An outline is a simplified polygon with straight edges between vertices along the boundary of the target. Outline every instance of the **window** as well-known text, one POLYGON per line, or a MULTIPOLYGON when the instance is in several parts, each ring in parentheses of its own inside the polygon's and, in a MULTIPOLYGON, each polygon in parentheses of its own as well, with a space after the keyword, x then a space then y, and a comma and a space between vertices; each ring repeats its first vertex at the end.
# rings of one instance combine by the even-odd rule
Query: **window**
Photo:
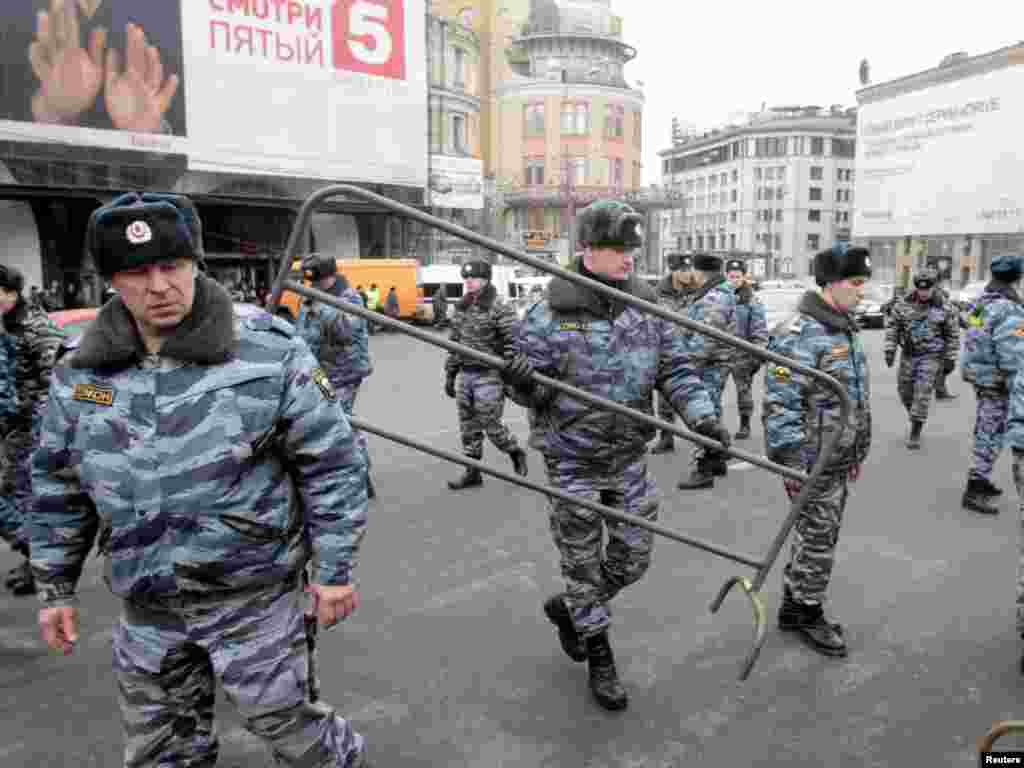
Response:
POLYGON ((816 234, 808 234, 806 244, 807 250, 812 251, 818 251, 820 248, 820 235, 816 234))
POLYGON ((709 188, 713 189, 717 189, 719 179, 718 176, 713 174, 709 178, 709 188))
POLYGON ((605 109, 605 137, 613 139, 622 139, 624 134, 624 107, 617 105, 607 105, 605 109))
POLYGON ((765 181, 771 181, 775 179, 775 171, 774 167, 768 167, 763 170, 764 176, 765 181))
POLYGON ((836 202, 842 202, 843 200, 843 194, 844 190, 840 189, 836 189, 836 202))
POLYGON ((642 147, 642 113, 637 109, 634 113, 634 122, 633 143, 635 147, 640 148, 642 147))
POLYGON ((724 172, 723 171, 720 175, 720 184, 725 187, 728 183, 728 174, 724 172))
POLYGON ((849 139, 839 139, 833 138, 831 143, 832 145, 832 155, 836 157, 853 158, 855 155, 855 140, 849 139))
POLYGON ((452 115, 452 130, 453 146, 456 154, 463 155, 469 154, 466 130, 466 117, 463 115, 452 115))
POLYGON ((563 105, 561 115, 561 130, 563 134, 574 135, 585 135, 589 134, 589 105, 585 103, 574 103, 570 102, 563 105))
POLYGON ((808 221, 813 223, 821 221, 821 209, 808 209, 808 221))
POLYGON ((524 116, 525 128, 524 132, 527 137, 543 137, 545 132, 545 107, 543 102, 535 102, 527 105, 524 109, 524 116))
POLYGON ((730 234, 729 237, 730 245, 730 249, 735 250, 736 248, 736 235, 734 234, 730 234))
POLYGON ((453 49, 453 83, 456 89, 462 90, 465 88, 466 54, 464 50, 457 47, 453 49))
POLYGON ((732 211, 729 215, 729 219, 730 223, 735 224, 737 221, 737 213, 736 211, 732 211))
POLYGON ((738 199, 738 193, 736 189, 732 189, 730 193, 730 200, 732 203, 736 203, 738 199))
POLYGON ((776 209, 775 214, 775 221, 780 224, 783 220, 783 209, 776 209))
POLYGON ((754 174, 755 180, 759 181, 762 180, 762 176, 763 172, 761 167, 756 167, 754 170, 754 174))
POLYGON ((734 184, 738 182, 738 171, 733 169, 731 179, 734 184))
POLYGON ((774 251, 781 251, 782 245, 782 237, 780 233, 775 233, 773 239, 774 251))
POLYGON ((824 138, 820 137, 812 137, 810 144, 810 154, 814 156, 824 156, 824 138))
POLYGON ((755 155, 759 157, 782 157, 786 155, 787 138, 783 137, 772 137, 770 138, 761 138, 755 139, 755 155))
POLYGON ((822 201, 822 187, 809 187, 809 201, 822 201))
POLYGON ((697 244, 697 250, 704 250, 704 239, 703 235, 699 234, 696 236, 697 244))
POLYGON ((587 174, 587 159, 582 157, 568 158, 566 162, 567 181, 574 186, 581 186, 586 184, 587 174))
POLYGON ((621 188, 624 184, 624 161, 618 157, 610 160, 610 179, 612 187, 621 188))
POLYGON ((787 173, 787 166, 776 166, 776 179, 779 181, 785 181, 787 173))
POLYGON ((819 166, 810 166, 809 177, 812 180, 818 181, 823 179, 823 167, 819 166))
POLYGON ((532 160, 527 160, 526 165, 525 177, 527 186, 539 186, 545 184, 544 171, 544 159, 534 159, 532 160))
POLYGON ((784 186, 778 186, 775 190, 775 199, 780 201, 784 199, 785 191, 784 186))

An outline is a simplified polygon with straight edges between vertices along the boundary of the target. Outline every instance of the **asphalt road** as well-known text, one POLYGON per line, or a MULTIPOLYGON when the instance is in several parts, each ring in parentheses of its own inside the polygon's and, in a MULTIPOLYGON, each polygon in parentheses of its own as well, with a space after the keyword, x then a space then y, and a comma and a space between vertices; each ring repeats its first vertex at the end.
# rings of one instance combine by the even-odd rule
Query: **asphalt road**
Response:
MULTIPOLYGON (((753 633, 749 607, 738 593, 713 617, 707 606, 725 579, 751 570, 668 540, 659 540, 650 574, 616 600, 612 641, 632 704, 624 714, 607 714, 589 699, 585 667, 567 661, 539 608, 544 597, 559 588, 557 558, 547 530, 546 499, 492 479, 480 489, 452 494, 443 482, 460 468, 371 437, 377 493, 358 574, 363 605, 342 629, 323 638, 320 660, 324 695, 368 737, 376 766, 635 768, 642 766, 943 766, 976 764, 975 740, 996 720, 1024 717, 1018 661, 1022 649, 1013 629, 1019 522, 1007 455, 1000 460, 994 480, 1006 490, 998 518, 983 518, 960 509, 973 421, 973 398, 955 374, 950 380, 961 399, 934 405, 922 452, 911 454, 903 446, 906 420, 895 394, 895 372, 882 365, 881 331, 867 331, 874 386, 875 439, 862 479, 853 489, 840 542, 829 608, 844 623, 851 653, 847 660, 828 660, 773 628, 781 590, 778 564, 763 592, 772 619, 767 644, 748 682, 736 681, 753 633)), ((0 595, 0 767, 120 766, 122 744, 109 634, 120 607, 102 583, 98 561, 91 561, 82 583, 82 639, 74 657, 47 654, 37 637, 35 600, 0 595)), ((787 511, 779 479, 760 469, 737 467, 713 491, 681 492, 674 489, 687 451, 649 462, 663 492, 662 523, 750 554, 763 552, 787 511)), ((374 373, 356 405, 361 418, 443 447, 459 448, 455 404, 443 396, 442 352, 393 334, 373 337, 374 373)), ((268 752, 243 731, 228 705, 221 700, 222 767, 272 765, 268 752)), ((506 421, 525 439, 525 414, 512 405, 506 421)), ((508 461, 488 445, 485 460, 507 469, 508 461)), ((543 476, 537 454, 530 452, 531 478, 543 476)), ((726 402, 731 429, 737 422, 731 392, 726 402)), ((757 423, 749 449, 762 449, 757 423)), ((3 552, 0 570, 14 565, 13 555, 3 552)), ((1024 744, 1007 736, 1000 749, 1024 744)))

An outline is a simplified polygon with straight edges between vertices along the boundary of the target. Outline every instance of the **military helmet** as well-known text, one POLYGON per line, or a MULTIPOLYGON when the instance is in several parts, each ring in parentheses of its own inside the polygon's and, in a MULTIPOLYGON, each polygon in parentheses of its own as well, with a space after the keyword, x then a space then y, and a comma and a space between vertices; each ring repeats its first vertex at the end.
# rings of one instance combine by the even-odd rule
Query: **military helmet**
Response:
POLYGON ((644 242, 643 217, 627 204, 614 200, 598 200, 585 208, 579 215, 578 230, 578 242, 582 245, 596 247, 641 248, 644 242))
POLYGON ((317 281, 333 275, 337 274, 337 265, 334 257, 327 254, 312 254, 303 261, 303 270, 309 272, 312 279, 317 281))

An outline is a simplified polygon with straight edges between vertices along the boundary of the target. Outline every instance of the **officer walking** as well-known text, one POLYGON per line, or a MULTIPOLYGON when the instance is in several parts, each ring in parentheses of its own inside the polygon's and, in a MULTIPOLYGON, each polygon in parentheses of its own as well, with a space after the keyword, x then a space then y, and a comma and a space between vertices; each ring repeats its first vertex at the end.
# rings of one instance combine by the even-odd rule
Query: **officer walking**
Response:
MULTIPOLYGON (((367 321, 355 315, 350 315, 332 306, 307 298, 304 302, 296 325, 298 335, 305 341, 327 375, 347 416, 352 417, 360 386, 373 370, 369 352, 367 321)), ((315 287, 357 307, 363 306, 361 297, 350 285, 345 275, 339 274, 335 258, 325 254, 311 257, 302 265, 308 271, 315 287)), ((367 469, 367 493, 369 498, 375 498, 375 489, 369 474, 370 460, 366 435, 361 431, 356 431, 357 441, 367 469)))
MULTIPOLYGON (((737 330, 736 294, 732 285, 722 273, 722 258, 709 254, 697 254, 694 259, 698 286, 687 309, 687 317, 703 323, 735 336, 737 330)), ((734 348, 704 335, 688 332, 687 336, 693 363, 714 406, 716 421, 721 419, 721 401, 724 382, 735 353, 734 348)), ((684 490, 713 488, 714 476, 725 476, 727 472, 726 456, 695 445, 692 456, 690 472, 679 481, 678 488, 684 490)))
MULTIPOLYGON (((658 287, 658 303, 670 310, 684 316, 690 301, 698 286, 697 279, 693 271, 693 258, 688 255, 673 253, 668 256, 669 274, 663 278, 658 287)), ((674 453, 674 437, 672 433, 662 430, 658 442, 651 450, 652 454, 674 453)), ((658 405, 657 414, 662 421, 674 422, 676 414, 670 402, 658 393, 657 398, 658 405)), ((677 333, 685 334, 685 328, 676 325, 677 333)))
MULTIPOLYGON (((457 401, 462 447, 465 455, 476 460, 482 460, 485 434, 500 451, 509 455, 516 474, 526 476, 528 472, 526 454, 502 420, 505 396, 504 387, 499 372, 450 352, 445 365, 445 394, 457 401)), ((450 340, 479 351, 511 360, 516 350, 516 316, 512 308, 503 302, 491 282, 492 272, 491 265, 483 260, 464 263, 461 270, 464 286, 464 295, 457 305, 452 321, 450 340)), ((460 478, 448 482, 449 489, 456 490, 481 486, 484 480, 479 470, 468 467, 460 478)))
POLYGON ((195 210, 184 197, 124 197, 92 213, 86 238, 99 270, 118 290, 55 373, 32 473, 39 504, 30 524, 32 564, 43 604, 38 623, 49 647, 70 654, 79 638, 75 588, 94 540, 108 559, 107 584, 125 603, 113 636, 114 659, 126 735, 125 766, 215 765, 218 749, 214 718, 215 679, 239 710, 247 730, 266 742, 281 766, 365 766, 365 741, 328 704, 309 702, 301 573, 311 556, 314 563, 309 591, 320 626, 333 627, 359 606, 352 575, 366 523, 365 465, 332 384, 290 325, 264 312, 241 320, 224 288, 196 270, 195 210))
MULTIPOLYGON (((718 426, 715 409, 688 354, 686 339, 672 324, 556 276, 549 285, 546 297, 529 308, 518 333, 520 353, 504 371, 518 402, 531 409, 531 445, 543 454, 550 485, 566 493, 605 504, 652 521, 657 520, 659 501, 653 479, 647 470, 646 447, 657 430, 634 420, 604 411, 529 380, 534 370, 596 395, 651 414, 655 389, 665 396, 693 430, 728 445, 729 434, 718 426)), ((610 601, 624 588, 638 581, 650 566, 653 534, 637 527, 605 520, 600 515, 556 499, 551 508, 551 532, 560 556, 566 591, 548 598, 542 609, 557 629, 563 650, 575 662, 589 661, 589 686, 600 707, 618 711, 628 706, 628 694, 619 679, 609 639, 610 601)), ((654 303, 655 293, 633 275, 633 251, 642 246, 642 217, 626 204, 609 200, 595 202, 580 213, 578 239, 584 255, 572 268, 587 277, 654 303)))
MULTIPOLYGON (((736 293, 736 336, 759 347, 766 347, 768 342, 767 320, 765 307, 755 293, 752 282, 747 275, 747 265, 742 259, 730 259, 725 264, 726 277, 736 293)), ((761 364, 761 358, 733 349, 731 364, 724 370, 723 391, 731 375, 735 383, 740 425, 734 436, 738 441, 750 438, 750 425, 754 406, 752 391, 753 379, 761 364)))
POLYGON ((1003 254, 993 259, 991 266, 992 280, 968 312, 961 371, 963 378, 974 386, 976 398, 976 420, 974 432, 973 460, 962 500, 963 508, 985 514, 999 514, 992 499, 1003 492, 991 482, 992 470, 1001 452, 1005 436, 1010 381, 1016 372, 1017 358, 1000 354, 1010 335, 1014 334, 1024 321, 1024 309, 1019 292, 1020 279, 1024 271, 1024 257, 1016 254, 1003 254))
POLYGON ((16 391, 16 411, 4 420, 6 462, 0 490, 10 502, 0 514, 0 536, 25 559, 8 574, 4 584, 16 595, 31 595, 35 590, 32 572, 29 566, 26 522, 29 518, 33 500, 30 470, 30 457, 37 444, 41 420, 46 407, 51 374, 65 334, 55 326, 41 307, 26 301, 24 294, 24 279, 20 271, 10 266, 0 265, 0 310, 2 314, 4 331, 9 334, 8 347, 13 341, 13 356, 16 391))
MULTIPOLYGON (((1016 596, 1016 629, 1021 638, 1024 639, 1024 373, 1024 317, 1017 316, 1017 329, 1000 334, 996 352, 1001 359, 1014 358, 1016 372, 1010 380, 1009 405, 1006 433, 1006 439, 1012 450, 1012 462, 1013 477, 1018 497, 1019 514, 1021 515, 1021 532, 1018 537, 1018 558, 1016 596)), ((1020 672, 1024 676, 1024 654, 1020 659, 1020 672)))
MULTIPOLYGON (((942 303, 944 310, 948 316, 947 322, 952 323, 956 330, 957 338, 957 348, 959 344, 959 332, 961 327, 959 307, 952 300, 948 291, 943 285, 937 284, 934 289, 935 293, 942 303)), ((935 401, 951 401, 957 399, 958 395, 949 390, 947 382, 948 375, 952 373, 954 369, 947 370, 947 366, 942 366, 937 374, 935 388, 935 401)))
MULTIPOLYGON (((846 656, 847 648, 841 625, 825 617, 823 607, 834 564, 835 549, 848 497, 848 483, 858 480, 871 442, 871 424, 869 372, 857 322, 851 313, 863 297, 865 284, 872 274, 868 250, 843 244, 814 256, 814 275, 820 291, 809 291, 799 300, 797 317, 785 324, 773 350, 807 367, 820 370, 844 384, 852 406, 851 421, 844 430, 832 458, 812 490, 795 525, 790 559, 783 572, 784 596, 778 619, 780 630, 797 632, 813 649, 827 656, 846 656)), ((844 427, 839 423, 841 412, 833 390, 785 366, 771 363, 766 370, 763 415, 767 454, 774 462, 809 473, 827 436, 844 427)), ((790 500, 801 490, 798 482, 787 479, 783 483, 790 500)))
POLYGON ((955 370, 959 346, 959 326, 957 320, 948 311, 936 287, 937 273, 933 268, 924 268, 914 279, 914 289, 894 305, 885 333, 884 351, 886 366, 893 367, 897 346, 901 349, 898 383, 898 394, 911 419, 906 445, 911 450, 920 449, 922 428, 927 420, 935 382, 940 373, 947 374, 955 370))
MULTIPOLYGON (((12 336, 6 332, 0 323, 0 531, 12 532, 19 528, 19 517, 13 501, 13 489, 6 488, 7 467, 8 463, 7 436, 11 417, 16 414, 15 342, 12 336)), ((0 289, 0 315, 10 301, 5 296, 4 289, 0 289)), ((14 533, 7 533, 3 538, 16 548, 14 533)))

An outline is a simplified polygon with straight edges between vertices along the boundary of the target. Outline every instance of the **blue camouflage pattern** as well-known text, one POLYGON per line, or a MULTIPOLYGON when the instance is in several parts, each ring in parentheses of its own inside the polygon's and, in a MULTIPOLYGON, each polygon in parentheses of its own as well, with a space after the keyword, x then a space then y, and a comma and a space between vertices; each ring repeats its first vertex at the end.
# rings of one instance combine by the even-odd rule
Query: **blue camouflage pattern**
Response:
POLYGON ((495 370, 464 365, 457 376, 455 387, 463 452, 466 456, 482 460, 485 435, 502 453, 511 453, 519 449, 518 441, 502 420, 505 398, 504 386, 499 372, 495 370))
MULTIPOLYGON (((337 387, 359 383, 373 372, 369 351, 369 328, 365 319, 313 299, 305 299, 296 323, 296 332, 306 343, 326 372, 332 384, 337 387)), ((339 280, 328 292, 348 303, 360 308, 365 308, 357 291, 339 280)))
POLYGON ((950 362, 955 366, 959 348, 959 322, 943 292, 936 289, 928 300, 921 302, 913 291, 895 303, 886 326, 884 348, 885 354, 895 354, 897 347, 901 350, 897 389, 901 401, 913 420, 923 422, 927 420, 936 383, 945 363, 950 362))
MULTIPOLYGON (((666 309, 686 317, 688 307, 697 288, 696 279, 692 271, 678 271, 665 276, 659 283, 657 291, 658 303, 666 309)), ((676 418, 676 413, 670 402, 659 393, 657 400, 657 414, 660 419, 673 423, 676 418)), ((685 334, 686 330, 682 325, 676 325, 677 333, 685 334)))
POLYGON ((15 414, 17 404, 16 395, 15 349, 16 345, 14 338, 0 327, 0 434, 5 434, 7 420, 15 414))
POLYGON ((8 424, 16 409, 15 356, 15 343, 13 338, 0 327, 0 437, 3 441, 0 445, 0 538, 10 543, 15 543, 21 524, 21 519, 13 500, 14 491, 13 484, 8 484, 8 465, 12 458, 7 442, 8 424))
POLYGON ((215 365, 188 364, 166 357, 146 356, 141 364, 114 369, 84 369, 62 365, 55 370, 31 475, 38 503, 30 527, 33 570, 44 604, 72 604, 82 567, 99 529, 100 550, 107 558, 106 580, 114 594, 139 601, 183 593, 216 593, 281 583, 313 557, 311 580, 322 585, 349 585, 366 522, 366 468, 335 392, 309 351, 288 323, 264 313, 237 322, 237 348, 229 362, 215 365))
MULTIPOLYGON (((736 290, 737 299, 736 312, 736 335, 745 341, 764 349, 768 343, 768 335, 766 308, 754 292, 748 277, 736 290)), ((748 417, 752 415, 754 409, 753 394, 753 379, 763 360, 742 350, 734 349, 732 362, 723 372, 723 392, 731 376, 735 384, 739 415, 748 417)))
MULTIPOLYGON (((824 472, 816 481, 801 512, 794 523, 789 560, 783 570, 783 584, 794 602, 807 606, 819 606, 824 604, 835 561, 835 553, 848 495, 847 472, 841 470, 824 472)), ((786 487, 787 496, 792 501, 796 494, 786 487)))

